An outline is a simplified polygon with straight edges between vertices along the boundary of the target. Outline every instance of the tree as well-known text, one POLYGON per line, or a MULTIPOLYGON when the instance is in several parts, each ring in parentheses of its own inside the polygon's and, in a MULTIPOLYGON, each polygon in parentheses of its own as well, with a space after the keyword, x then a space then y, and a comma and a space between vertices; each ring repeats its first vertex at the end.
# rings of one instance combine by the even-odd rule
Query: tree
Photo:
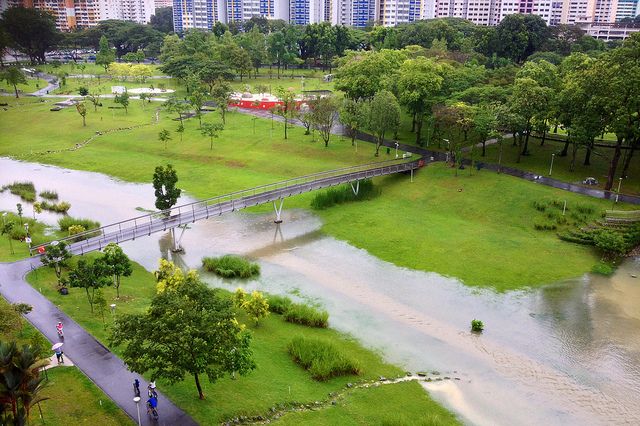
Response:
POLYGON ((167 148, 167 144, 169 140, 171 140, 170 132, 168 130, 164 129, 159 132, 158 137, 159 140, 164 143, 165 150, 167 148))
POLYGON ((13 86, 16 98, 19 98, 19 95, 17 87, 18 84, 26 84, 27 82, 26 78, 22 72, 16 67, 9 67, 0 74, 0 80, 6 81, 9 85, 13 86))
POLYGON ((275 91, 276 95, 281 103, 272 108, 272 113, 273 113, 283 118, 284 126, 284 139, 287 140, 287 134, 288 122, 292 117, 295 110, 295 95, 292 89, 285 89, 281 87, 277 87, 275 91))
POLYGON ((15 254, 12 243, 12 238, 11 234, 15 225, 13 221, 9 221, 5 222, 3 220, 3 225, 1 230, 0 233, 3 235, 7 235, 8 240, 9 242, 10 250, 11 254, 15 254))
POLYGON ((210 93, 213 93, 214 85, 223 81, 224 80, 230 80, 234 78, 234 74, 232 73, 227 65, 220 61, 214 60, 207 60, 202 62, 198 68, 197 75, 202 83, 208 86, 210 93))
POLYGON ((492 137, 496 138, 500 136, 498 129, 498 121, 495 109, 492 105, 480 105, 476 110, 473 116, 474 123, 473 126, 482 144, 482 157, 484 157, 486 152, 486 142, 488 138, 492 137))
POLYGON ((178 132, 180 136, 180 140, 182 143, 183 139, 183 135, 185 131, 184 125, 183 125, 182 121, 181 121, 176 130, 177 134, 178 132))
POLYGON ((100 39, 99 46, 99 50, 96 55, 96 59, 95 61, 96 65, 100 65, 104 68, 106 73, 108 69, 110 64, 115 61, 115 54, 114 50, 109 47, 109 42, 106 36, 102 35, 100 39))
POLYGON ((345 56, 337 61, 338 67, 335 72, 334 83, 335 88, 344 92, 350 98, 357 101, 371 99, 385 84, 398 69, 406 58, 406 54, 402 51, 388 50, 387 49, 377 52, 373 51, 351 52, 347 52, 345 56))
POLYGON ((155 8, 154 16, 153 14, 150 19, 150 24, 152 28, 163 33, 168 34, 174 32, 173 19, 173 7, 163 7, 161 8, 155 8))
POLYGON ((328 96, 319 98, 313 101, 311 107, 311 120, 314 127, 318 130, 325 145, 325 147, 328 147, 332 129, 337 115, 337 102, 331 97, 328 96))
POLYGON ((368 111, 366 109, 366 103, 362 102, 357 102, 348 98, 344 98, 341 106, 339 110, 339 114, 340 122, 347 127, 346 128, 347 133, 351 139, 352 145, 354 145, 359 129, 365 126, 367 122, 368 111))
POLYGON ((55 19, 53 15, 47 11, 32 8, 12 7, 5 10, 1 15, 0 26, 8 36, 11 42, 11 46, 28 56, 32 64, 46 62, 46 52, 52 50, 58 43, 61 38, 60 33, 55 27, 55 19))
POLYGON ((257 291, 253 291, 250 298, 244 300, 242 304, 243 308, 247 313, 255 322, 256 327, 259 323, 260 319, 265 318, 269 313, 269 305, 267 299, 263 295, 263 294, 257 291))
POLYGON ((97 258, 92 261, 80 258, 75 268, 69 272, 69 286, 76 288, 84 288, 93 314, 94 310, 94 305, 96 290, 102 287, 110 285, 113 283, 109 276, 109 268, 103 258, 97 258))
POLYGON ((108 272, 113 278, 113 284, 117 293, 116 298, 119 299, 119 290, 121 282, 121 277, 127 277, 131 275, 133 271, 131 263, 129 259, 120 246, 114 243, 109 243, 103 250, 104 254, 103 259, 107 267, 108 272))
POLYGON ((83 122, 83 126, 86 126, 86 119, 87 109, 84 103, 81 102, 76 104, 76 107, 78 114, 82 116, 83 122))
POLYGON ((517 162, 520 162, 520 155, 528 155, 528 143, 535 119, 545 112, 550 99, 551 91, 549 88, 542 87, 534 80, 530 78, 517 78, 514 84, 512 93, 508 104, 512 112, 521 117, 521 122, 524 123, 523 131, 518 139, 520 146, 524 135, 524 145, 519 152, 517 162))
POLYGON ((375 94, 370 103, 369 112, 368 128, 373 132, 376 139, 376 148, 375 157, 379 156, 379 150, 383 143, 385 135, 389 132, 395 132, 400 123, 400 117, 401 113, 399 104, 395 96, 389 91, 383 90, 375 94))
POLYGON ((50 363, 47 357, 41 357, 39 348, 31 345, 23 345, 20 349, 15 342, 4 342, 0 343, 0 410, 3 414, 3 424, 22 425, 27 425, 32 406, 50 398, 41 396, 44 377, 39 376, 41 369, 50 363))
POLYGON ((94 108, 94 112, 97 112, 97 107, 101 105, 100 98, 100 93, 97 91, 94 92, 89 94, 85 97, 93 104, 94 108))
POLYGON ((229 57, 229 64, 236 72, 240 77, 240 81, 242 81, 244 75, 246 75, 250 73, 253 67, 253 63, 249 54, 246 50, 236 45, 233 45, 228 53, 229 57))
POLYGON ((62 268, 67 266, 67 262, 71 257, 71 253, 68 251, 66 243, 62 242, 58 242, 58 244, 51 244, 46 246, 45 252, 41 258, 41 261, 44 265, 54 269, 57 280, 58 286, 62 285, 61 280, 62 268))
POLYGON ((212 383, 225 374, 237 371, 244 375, 256 367, 251 357, 250 341, 251 337, 236 321, 230 300, 219 296, 219 290, 211 289, 200 281, 200 279, 188 285, 179 285, 174 289, 157 293, 152 300, 150 306, 144 314, 122 315, 116 318, 109 340, 112 345, 119 346, 124 345, 122 358, 130 369, 140 374, 150 372, 151 380, 166 379, 172 384, 184 380, 186 373, 193 376, 200 400, 205 398, 200 381, 200 376, 205 374, 212 383))
POLYGON ((303 125, 305 129, 305 135, 309 135, 312 124, 313 124, 312 119, 312 111, 310 105, 311 101, 305 102, 301 104, 296 113, 296 117, 303 125))
POLYGON ((218 137, 219 133, 224 129, 224 125, 219 123, 204 123, 201 127, 201 132, 203 136, 210 138, 210 150, 214 149, 213 148, 213 139, 218 137))
POLYGON ((397 80, 400 102, 405 105, 413 115, 413 120, 415 124, 416 138, 416 144, 422 145, 421 135, 425 112, 429 111, 443 84, 444 67, 438 64, 433 60, 422 57, 405 61, 400 68, 398 82, 397 80))
POLYGON ((130 98, 129 94, 125 91, 124 93, 119 94, 115 96, 114 101, 116 103, 122 105, 125 109, 125 113, 128 114, 128 107, 130 102, 130 98))
POLYGON ((227 83, 223 81, 219 81, 214 84, 211 90, 211 95, 213 100, 216 104, 221 116, 223 124, 226 124, 226 114, 233 90, 231 86, 227 83))
POLYGON ((512 14, 504 17, 496 29, 496 44, 499 55, 510 59, 517 63, 521 63, 529 56, 542 47, 549 37, 549 30, 544 20, 540 16, 529 14, 512 14))
POLYGON ((177 173, 170 163, 166 167, 162 166, 156 166, 153 178, 153 185, 155 192, 156 199, 155 206, 158 209, 163 211, 168 210, 175 205, 181 194, 181 189, 175 187, 178 180, 177 173))
POLYGON ((202 114, 202 108, 206 99, 206 94, 199 88, 195 88, 192 92, 189 98, 189 102, 192 108, 194 109, 195 115, 198 118, 200 127, 202 127, 202 120, 201 122, 202 114))
POLYGON ((175 95, 171 95, 164 103, 163 106, 168 112, 173 113, 177 113, 181 124, 183 119, 183 114, 187 112, 188 106, 186 103, 178 99, 175 95))
POLYGON ((95 293, 94 300, 94 307, 96 312, 101 318, 104 326, 105 322, 105 318, 104 315, 108 308, 108 303, 103 293, 102 289, 97 289, 95 293))
POLYGON ((147 98, 149 98, 152 96, 144 92, 139 94, 139 98, 141 101, 143 109, 145 108, 145 104, 147 100, 147 98))

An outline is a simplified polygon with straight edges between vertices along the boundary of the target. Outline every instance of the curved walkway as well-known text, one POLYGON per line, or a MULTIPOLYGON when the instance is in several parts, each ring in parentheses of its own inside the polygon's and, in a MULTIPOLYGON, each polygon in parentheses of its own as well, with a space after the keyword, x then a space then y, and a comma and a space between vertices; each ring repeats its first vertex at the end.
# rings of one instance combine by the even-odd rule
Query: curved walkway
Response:
POLYGON ((73 361, 75 365, 101 389, 137 423, 136 405, 133 401, 133 380, 137 377, 141 380, 142 400, 140 404, 140 417, 143 425, 197 425, 195 421, 162 394, 158 392, 158 409, 160 416, 158 423, 152 420, 146 415, 146 388, 148 383, 140 376, 129 371, 121 359, 111 352, 90 334, 25 281, 25 275, 41 265, 39 259, 24 259, 26 260, 10 263, 0 263, 0 294, 11 303, 27 303, 34 308, 25 318, 52 342, 58 342, 58 337, 54 327, 58 320, 63 322, 65 334, 64 351, 73 361))

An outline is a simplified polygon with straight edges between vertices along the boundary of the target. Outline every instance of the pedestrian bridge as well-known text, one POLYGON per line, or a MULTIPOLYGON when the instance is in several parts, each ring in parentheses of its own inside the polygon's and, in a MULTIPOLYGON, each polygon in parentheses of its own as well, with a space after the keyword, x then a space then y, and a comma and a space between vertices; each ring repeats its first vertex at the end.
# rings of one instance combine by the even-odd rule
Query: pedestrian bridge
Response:
POLYGON ((45 244, 35 248, 34 256, 40 256, 47 246, 62 241, 66 243, 70 252, 77 255, 100 250, 110 243, 120 243, 151 235, 152 233, 172 231, 175 250, 179 250, 180 237, 176 238, 175 228, 183 227, 183 233, 187 224, 238 210, 263 204, 273 202, 276 218, 276 222, 280 222, 280 213, 285 198, 304 193, 347 183, 351 183, 353 191, 357 194, 359 181, 375 177, 400 173, 412 173, 424 165, 424 160, 421 158, 416 160, 392 160, 349 167, 316 173, 218 196, 174 207, 170 209, 151 213, 101 227, 45 244))

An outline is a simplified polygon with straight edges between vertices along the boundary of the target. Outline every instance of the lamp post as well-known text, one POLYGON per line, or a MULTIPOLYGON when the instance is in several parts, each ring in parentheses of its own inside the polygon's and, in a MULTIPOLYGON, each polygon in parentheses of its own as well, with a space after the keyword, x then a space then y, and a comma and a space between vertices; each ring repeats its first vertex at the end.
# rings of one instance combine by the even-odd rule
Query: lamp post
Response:
POLYGON ((138 426, 141 426, 140 412, 139 407, 139 403, 141 399, 141 398, 137 396, 133 398, 134 403, 135 402, 137 410, 138 424, 138 426))
POLYGON ((549 172, 549 176, 551 176, 552 172, 552 169, 555 156, 555 153, 552 153, 551 161, 550 166, 549 172))
POLYGON ((447 150, 446 157, 446 161, 449 162, 450 152, 450 143, 449 139, 442 138, 444 139, 441 139, 447 143, 447 150))
POLYGON ((395 157, 397 160, 398 156, 398 150, 399 144, 396 140, 395 145, 395 157))
POLYGON ((621 184, 623 179, 624 178, 620 177, 617 191, 616 196, 615 203, 618 203, 619 196, 621 188, 621 184))
POLYGON ((25 242, 27 243, 29 252, 31 255, 31 242, 32 242, 31 238, 29 234, 29 225, 28 223, 24 223, 24 225, 26 233, 25 242))

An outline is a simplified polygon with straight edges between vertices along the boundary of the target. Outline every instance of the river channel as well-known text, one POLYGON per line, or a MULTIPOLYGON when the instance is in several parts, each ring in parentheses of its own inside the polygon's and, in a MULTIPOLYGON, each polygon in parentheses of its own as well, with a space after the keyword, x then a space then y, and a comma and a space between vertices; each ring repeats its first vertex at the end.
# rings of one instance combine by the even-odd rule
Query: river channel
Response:
MULTIPOLYGON (((182 237, 183 254, 172 254, 168 235, 158 234, 122 244, 129 257, 153 271, 160 257, 172 259, 180 266, 199 269, 201 257, 233 253, 250 257, 261 263, 261 278, 241 283, 247 288, 288 295, 320 305, 330 312, 330 326, 356 337, 366 346, 379 351, 385 359, 410 371, 436 371, 453 379, 423 384, 433 397, 457 413, 465 423, 484 425, 529 425, 640 424, 640 277, 640 258, 626 260, 611 278, 587 275, 537 289, 503 294, 467 287, 454 278, 401 268, 373 257, 365 251, 321 233, 322 220, 307 210, 285 210, 282 225, 274 225, 272 215, 235 213, 192 224, 182 237), (482 336, 468 332, 471 318, 483 319, 486 328, 482 336)), ((63 200, 72 203, 71 216, 92 218, 105 224, 142 214, 139 209, 154 209, 152 186, 122 182, 100 174, 76 171, 0 158, 0 186, 16 180, 32 180, 38 190, 55 189, 63 200)), ((204 279, 213 286, 235 289, 239 285, 200 271, 204 279)), ((0 209, 14 209, 19 199, 6 191, 0 195, 0 209)), ((39 218, 53 225, 58 216, 50 213, 39 218)), ((23 202, 26 213, 31 211, 29 204, 23 202)))

